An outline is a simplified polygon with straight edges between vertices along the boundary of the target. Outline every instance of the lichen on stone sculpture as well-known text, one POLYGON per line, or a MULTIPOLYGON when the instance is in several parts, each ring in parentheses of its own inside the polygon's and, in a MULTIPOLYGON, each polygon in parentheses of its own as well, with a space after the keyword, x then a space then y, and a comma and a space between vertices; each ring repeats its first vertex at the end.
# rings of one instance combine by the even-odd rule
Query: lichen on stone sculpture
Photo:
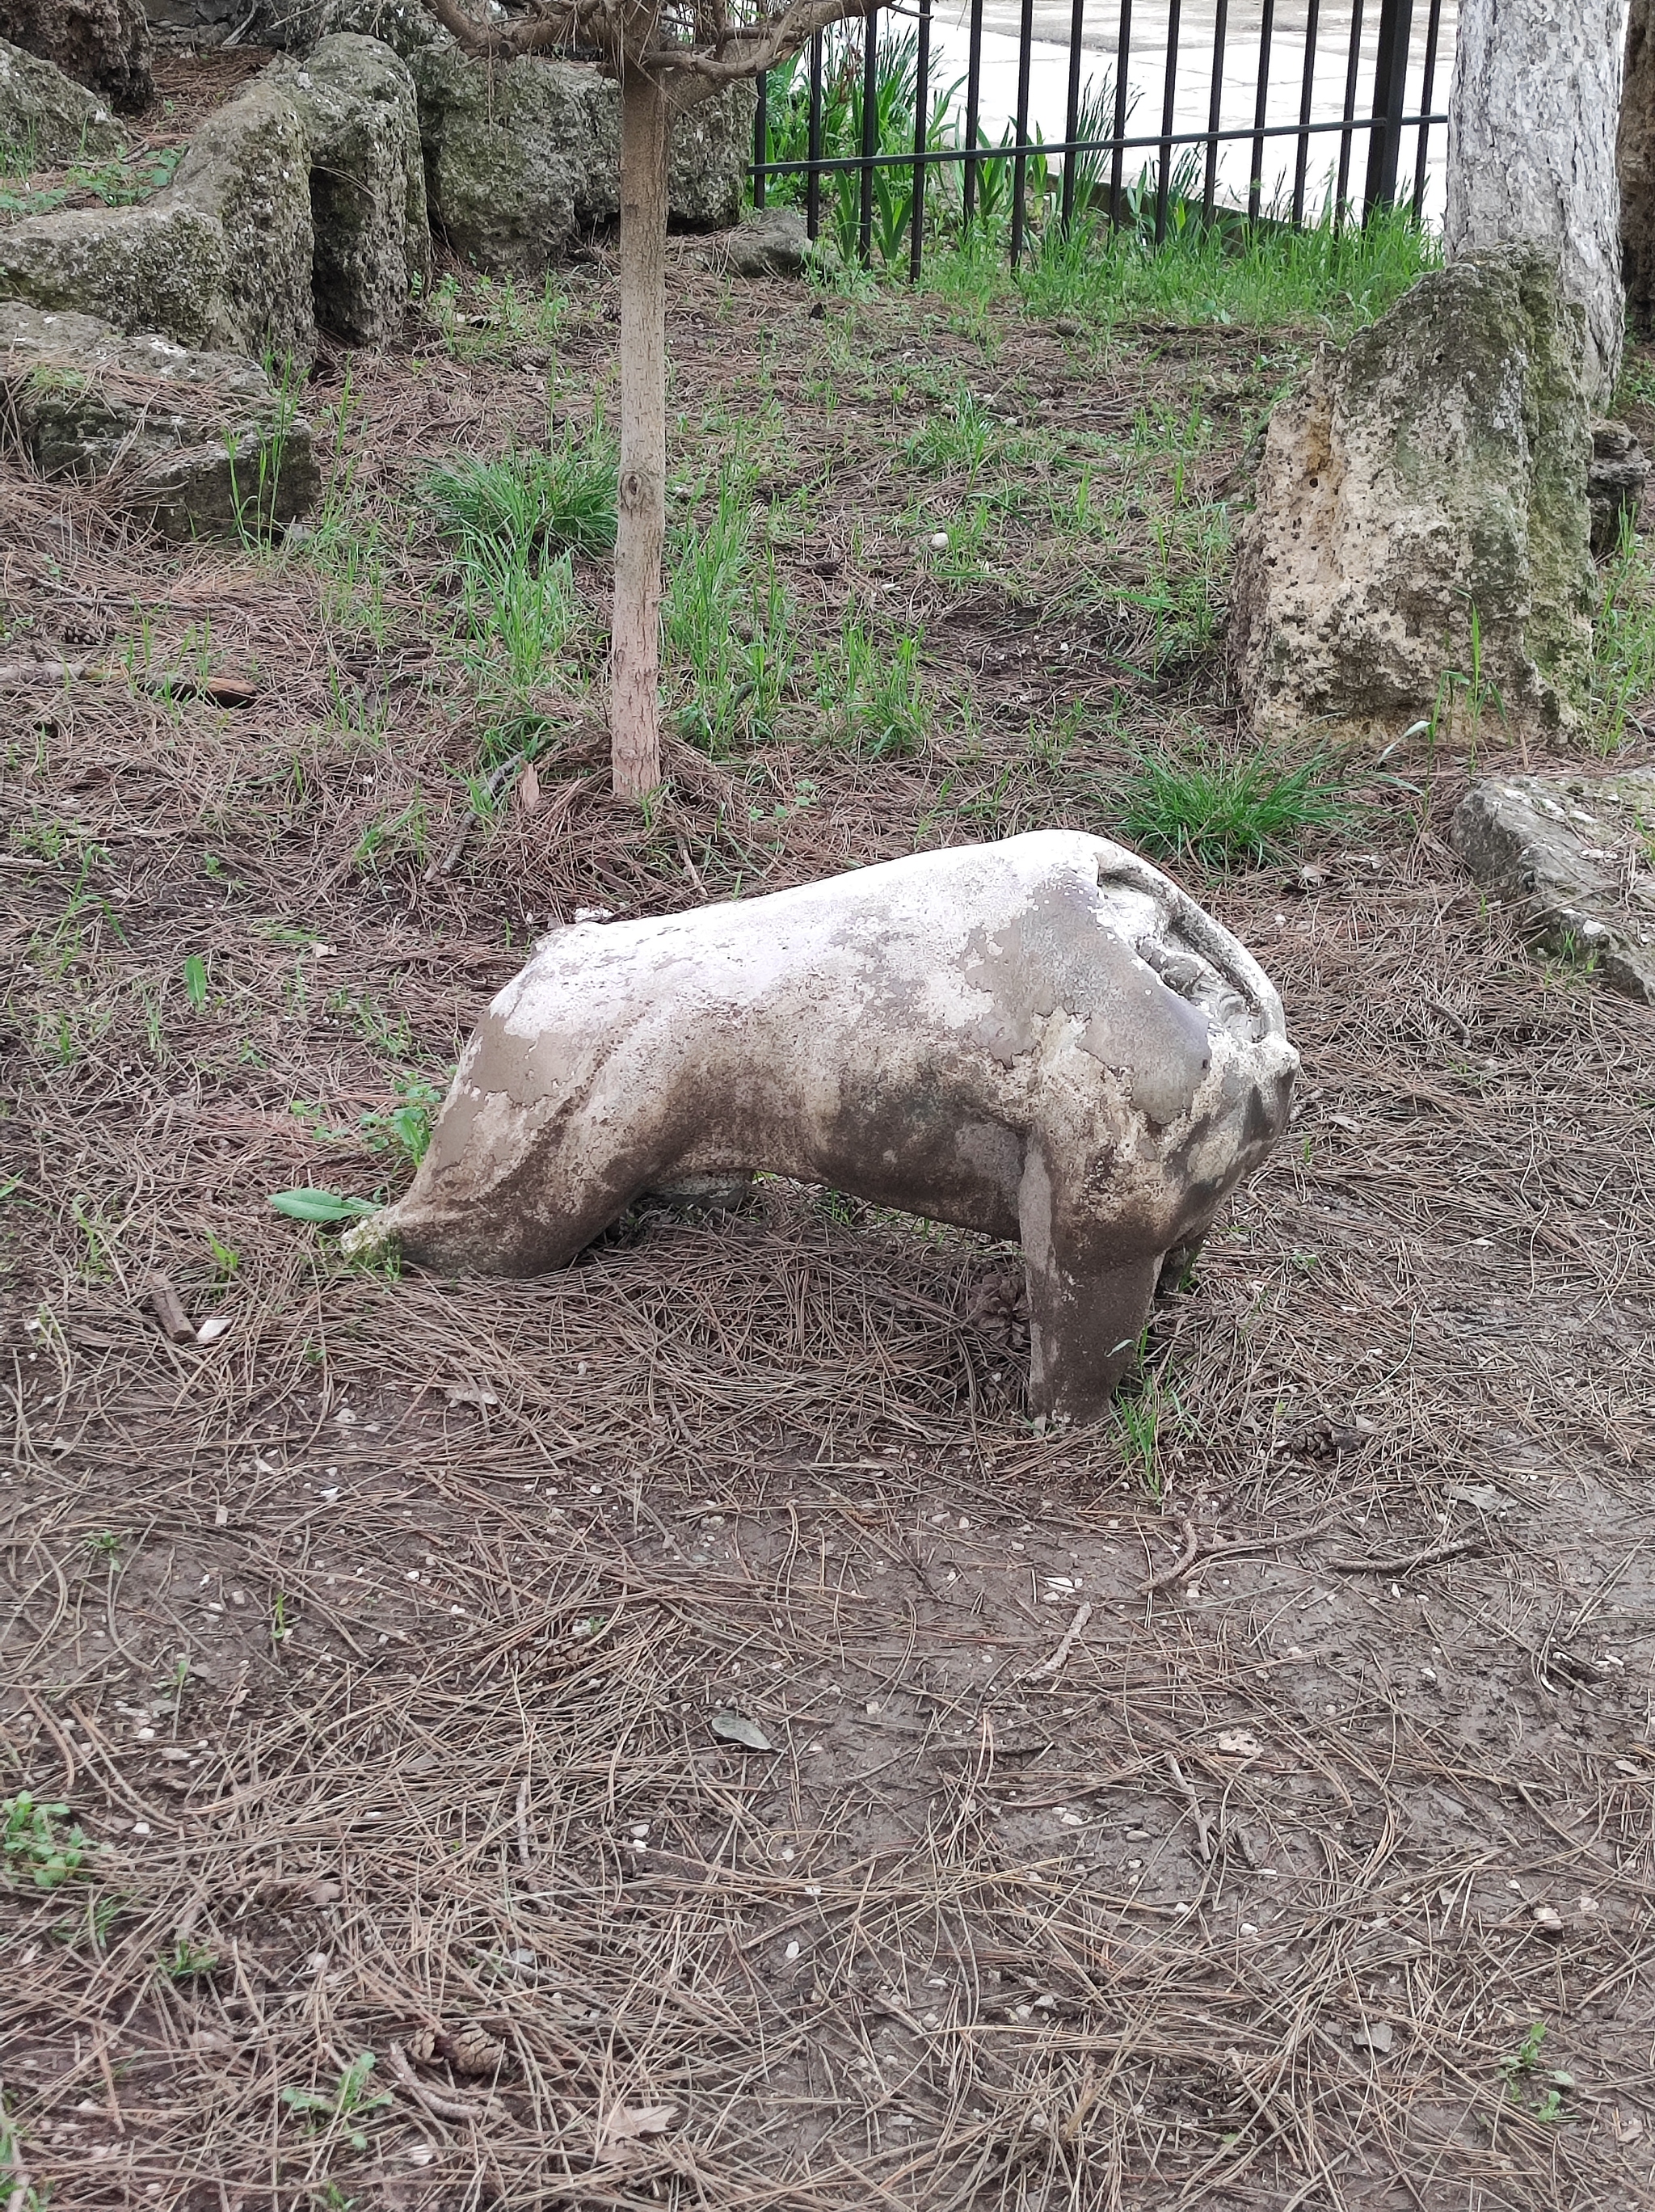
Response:
POLYGON ((692 1176, 767 1169, 1022 1244, 1029 1291, 1032 1413, 1082 1421, 1099 1416, 1132 1358, 1162 1272, 1181 1275, 1229 1191, 1264 1162, 1285 1125, 1296 1065, 1276 991, 1245 948, 1158 870, 1125 849, 1080 832, 1044 831, 989 845, 926 853, 790 890, 654 919, 570 927, 553 933, 491 1006, 465 1053, 413 1187, 347 1240, 359 1254, 395 1249, 423 1266, 521 1276, 565 1265, 644 1192, 692 1176))
POLYGON ((1512 246, 1468 257, 1432 273, 1341 352, 1323 347, 1304 382, 1279 405, 1270 424, 1253 509, 1240 532, 1231 597, 1230 656, 1254 728, 1272 738, 1323 729, 1341 738, 1395 738, 1416 721, 1450 722, 1467 712, 1513 733, 1569 728, 1576 720, 1589 678, 1593 576, 1588 547, 1586 486, 1591 442, 1579 372, 1584 337, 1580 311, 1561 301, 1555 263, 1543 248, 1512 246))

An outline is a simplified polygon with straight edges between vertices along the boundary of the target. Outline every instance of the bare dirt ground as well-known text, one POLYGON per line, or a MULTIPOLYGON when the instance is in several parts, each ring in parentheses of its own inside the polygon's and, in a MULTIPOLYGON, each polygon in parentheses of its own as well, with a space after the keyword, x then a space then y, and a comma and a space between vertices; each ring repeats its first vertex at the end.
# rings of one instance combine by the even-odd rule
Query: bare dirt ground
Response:
MULTIPOLYGON (((306 403, 336 434, 349 521, 270 554, 160 549, 78 489, 0 477, 7 657, 91 658, 109 677, 3 696, 4 1240, 4 1793, 65 1807, 85 1845, 55 1869, 20 1845, 0 1900, 0 2008, 10 2208, 896 2208, 1622 2210, 1653 2202, 1651 1215, 1655 1020, 1573 971, 1535 963, 1441 842, 1464 764, 1416 753, 1351 774, 1352 821, 1287 862, 1187 880, 1279 979, 1306 1065, 1293 1133, 1209 1243, 1194 1290, 1162 1309, 1122 1418, 1062 1440, 1031 1433, 1004 1249, 776 1182, 727 1220, 641 1211, 571 1271, 524 1285, 364 1274, 266 1200, 300 1183, 373 1194, 403 1172, 378 1145, 401 1080, 441 1071, 531 934, 589 907, 654 911, 941 842, 1064 822, 1108 831, 1131 742, 1239 743, 1203 613, 1222 592, 1214 503, 1245 487, 1247 439, 1305 337, 1003 325, 937 301, 830 301, 695 274, 685 258, 671 333, 688 508, 705 514, 721 456, 754 457, 794 642, 831 654, 852 603, 923 639, 929 734, 904 757, 820 742, 809 713, 717 760, 675 742, 670 793, 644 820, 612 803, 581 669, 537 697, 539 793, 458 836, 490 706, 455 639, 452 563, 410 494, 431 460, 579 427, 611 380, 614 296, 601 267, 576 277, 552 339, 464 290, 394 359, 327 360, 306 403), (918 475, 909 447, 957 375, 1021 438, 968 574, 916 550, 916 521, 973 522, 975 478, 918 475), (1107 541, 1059 524, 1083 465, 1115 483, 1107 541), (158 1269, 217 1340, 172 1345, 147 1303, 158 1269), (257 687, 239 711, 167 690, 207 666, 257 687), (770 1747, 717 1737, 732 1714, 770 1747)), ((602 567, 576 581, 597 622, 602 567)))

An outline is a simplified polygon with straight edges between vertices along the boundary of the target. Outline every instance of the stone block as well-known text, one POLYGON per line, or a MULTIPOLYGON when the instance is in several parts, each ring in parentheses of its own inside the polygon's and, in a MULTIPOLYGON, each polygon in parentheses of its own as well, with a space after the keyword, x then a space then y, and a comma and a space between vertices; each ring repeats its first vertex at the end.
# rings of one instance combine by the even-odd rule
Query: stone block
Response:
POLYGON ((310 424, 295 412, 257 362, 234 356, 192 350, 155 335, 130 337, 93 318, 0 303, 0 419, 8 440, 41 474, 99 482, 109 501, 142 515, 169 538, 229 537, 292 521, 312 509, 320 488, 310 424))
POLYGON ((120 151, 124 135, 101 99, 52 64, 0 39, 0 147, 25 155, 33 166, 44 167, 120 151))
MULTIPOLYGON (((498 64, 469 60, 446 40, 415 51, 410 64, 418 93, 432 223, 461 259, 485 274, 536 281, 569 256, 587 232, 619 218, 619 87, 589 64, 527 56, 498 64)), ((743 83, 693 109, 673 125, 669 167, 669 219, 678 228, 694 230, 724 228, 737 221, 750 152, 755 94, 743 83)))
POLYGON ((1501 903, 1518 911, 1528 933, 1543 949, 1590 963, 1611 987, 1646 1003, 1655 1003, 1655 872, 1652 871, 1652 838, 1655 836, 1655 769, 1648 767, 1603 775, 1494 776, 1473 783, 1451 820, 1451 839, 1471 874, 1501 903))
POLYGON ((1600 559, 1614 553, 1620 541, 1623 523, 1629 519, 1635 529, 1649 471, 1647 458, 1629 428, 1622 422, 1599 419, 1591 423, 1592 452, 1588 477, 1588 499, 1591 550, 1600 559))
POLYGON ((809 239, 804 216, 795 208, 781 205, 761 210, 749 209, 724 244, 727 265, 734 273, 749 277, 797 278, 802 276, 819 249, 809 239))
POLYGON ((278 63, 271 73, 300 111, 309 145, 311 215, 314 234, 312 285, 316 318, 324 329, 351 343, 383 345, 396 337, 403 325, 410 289, 429 280, 430 246, 418 114, 414 84, 406 65, 389 47, 373 39, 343 33, 325 38, 300 62, 278 63))
POLYGON ((52 64, 121 113, 136 113, 153 100, 150 31, 143 0, 0 0, 0 38, 52 64))
POLYGON ((1561 302, 1555 269, 1543 249, 1502 246, 1432 272, 1341 353, 1324 347, 1302 384, 1279 405, 1269 425, 1254 509, 1240 526, 1233 582, 1229 647, 1240 695, 1258 732, 1271 739, 1322 730, 1342 738, 1396 738, 1417 720, 1452 717, 1474 693, 1481 712, 1517 731, 1571 726, 1587 680, 1595 583, 1588 550, 1587 471, 1591 447, 1579 374, 1579 311, 1561 302))
POLYGON ((185 346, 265 356, 302 370, 314 355, 308 143, 294 100, 265 73, 201 126, 171 185, 137 206, 64 211, 26 220, 0 231, 0 295, 42 308, 92 314, 123 331, 158 332, 185 346))

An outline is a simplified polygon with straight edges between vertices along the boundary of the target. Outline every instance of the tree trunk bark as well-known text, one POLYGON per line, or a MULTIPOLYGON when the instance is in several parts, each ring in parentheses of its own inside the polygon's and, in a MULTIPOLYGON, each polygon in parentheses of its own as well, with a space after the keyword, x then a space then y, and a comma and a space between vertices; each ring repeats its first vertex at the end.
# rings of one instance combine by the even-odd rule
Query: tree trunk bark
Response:
POLYGON ((1446 244, 1450 257, 1522 239, 1543 240, 1560 255, 1564 296, 1584 309, 1586 324, 1584 380, 1590 404, 1606 409, 1619 371, 1623 319, 1616 140, 1628 0, 1462 0, 1449 107, 1446 244))
POLYGON ((667 211, 668 102, 661 84, 640 70, 627 66, 622 76, 620 231, 621 351, 620 469, 611 659, 610 722, 613 784, 617 796, 639 799, 661 782, 659 690, 661 573, 664 544, 666 447, 665 258, 667 211))
POLYGON ((1631 0, 1617 143, 1623 274, 1628 323, 1644 335, 1655 329, 1655 18, 1650 0, 1631 0))

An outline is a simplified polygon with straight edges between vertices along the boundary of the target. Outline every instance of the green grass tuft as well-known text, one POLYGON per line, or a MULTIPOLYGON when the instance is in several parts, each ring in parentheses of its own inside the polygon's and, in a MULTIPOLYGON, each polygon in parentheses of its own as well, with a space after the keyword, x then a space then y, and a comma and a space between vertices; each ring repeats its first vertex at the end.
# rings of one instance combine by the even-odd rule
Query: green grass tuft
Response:
POLYGON ((1025 268, 1012 273, 998 240, 967 238, 960 248, 926 263, 927 286, 970 308, 1019 299, 1029 314, 1080 317, 1100 325, 1143 320, 1256 327, 1312 325, 1343 336, 1372 322, 1441 259, 1440 243, 1404 210, 1379 210, 1367 224, 1347 222, 1336 229, 1328 210, 1317 224, 1299 231, 1270 221, 1251 226, 1234 219, 1203 225, 1196 216, 1175 228, 1160 246, 1139 230, 1111 231, 1099 220, 1081 221, 1066 236, 1057 224, 1049 225, 1025 268))
POLYGON ((1216 868, 1258 865, 1287 858, 1311 832, 1340 827, 1352 819, 1354 805, 1321 753, 1293 766, 1265 750, 1243 760, 1179 758, 1163 752, 1139 752, 1120 797, 1120 825, 1128 838, 1146 849, 1216 868))
POLYGON ((491 543, 523 559, 566 551, 591 557, 612 550, 615 542, 618 450, 600 424, 585 436, 548 451, 517 451, 493 461, 468 457, 433 471, 425 480, 421 494, 445 530, 473 550, 491 543))
POLYGON ((1626 522, 1615 553, 1600 569, 1601 596, 1593 627, 1592 719, 1599 750, 1610 752, 1625 741, 1633 708, 1655 691, 1655 568, 1646 544, 1626 522))

